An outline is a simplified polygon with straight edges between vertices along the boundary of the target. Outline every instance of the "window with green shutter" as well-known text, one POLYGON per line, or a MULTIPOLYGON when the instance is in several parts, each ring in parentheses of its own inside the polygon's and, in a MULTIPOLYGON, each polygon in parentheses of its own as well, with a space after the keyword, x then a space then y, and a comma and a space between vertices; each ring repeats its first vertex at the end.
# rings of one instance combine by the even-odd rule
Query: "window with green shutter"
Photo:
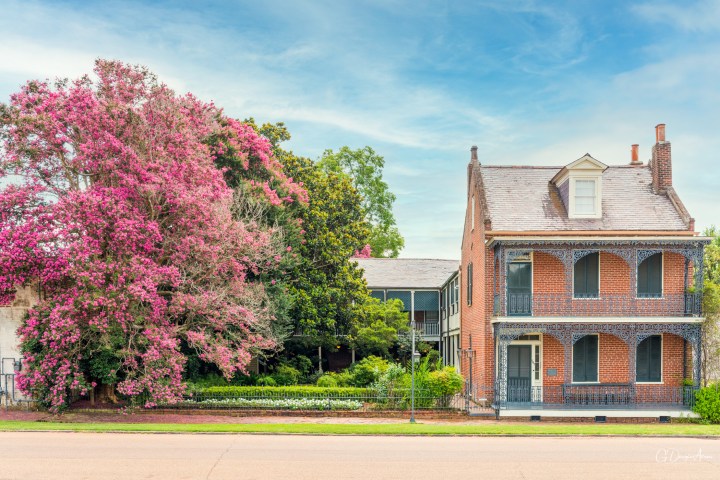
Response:
POLYGON ((587 255, 579 259, 574 266, 574 298, 597 298, 599 295, 599 253, 595 252, 587 255))
POLYGON ((647 338, 638 344, 636 358, 636 381, 641 382, 661 382, 662 348, 662 339, 661 335, 655 335, 647 338))
POLYGON ((466 286, 467 290, 466 294, 467 304, 472 305, 473 281, 473 265, 471 262, 467 267, 467 273, 466 286))
POLYGON ((573 382, 598 382, 598 335, 586 335, 575 342, 573 346, 573 382))
POLYGON ((662 253, 657 253, 645 259, 638 267, 637 278, 637 296, 640 298, 657 298, 662 297, 662 253))

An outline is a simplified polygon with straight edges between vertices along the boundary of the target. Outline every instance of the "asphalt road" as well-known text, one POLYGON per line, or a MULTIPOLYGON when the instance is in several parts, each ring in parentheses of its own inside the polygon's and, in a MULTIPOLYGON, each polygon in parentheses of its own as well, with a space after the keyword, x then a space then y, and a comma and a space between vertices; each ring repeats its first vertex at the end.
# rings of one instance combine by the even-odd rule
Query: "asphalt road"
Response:
POLYGON ((309 436, 198 434, 129 434, 0 432, 0 478, 29 480, 52 479, 288 479, 296 480, 309 479, 469 479, 632 479, 720 479, 720 440, 684 438, 618 438, 576 437, 554 438, 520 437, 433 437, 309 436))

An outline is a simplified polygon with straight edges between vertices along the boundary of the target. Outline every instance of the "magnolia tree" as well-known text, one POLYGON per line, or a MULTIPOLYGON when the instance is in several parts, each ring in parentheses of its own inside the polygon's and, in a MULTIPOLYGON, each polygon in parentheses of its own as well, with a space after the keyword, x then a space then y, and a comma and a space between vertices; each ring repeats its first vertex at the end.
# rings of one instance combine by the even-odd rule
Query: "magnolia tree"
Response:
POLYGON ((275 206, 307 200, 304 189, 285 175, 268 142, 247 125, 224 116, 220 110, 189 95, 178 96, 145 69, 107 61, 97 61, 95 74, 75 81, 29 82, 0 109, 0 178, 7 179, 0 193, 0 297, 7 302, 18 285, 38 285, 41 297, 19 330, 25 362, 17 381, 21 389, 57 411, 64 407, 71 392, 86 393, 100 383, 113 386, 118 393, 149 406, 182 398, 183 348, 193 348, 202 360, 216 365, 227 378, 244 371, 254 352, 275 347, 271 326, 273 317, 261 278, 288 254, 275 230, 238 216, 233 194, 215 163, 218 157, 233 158, 247 173, 244 192, 275 206))

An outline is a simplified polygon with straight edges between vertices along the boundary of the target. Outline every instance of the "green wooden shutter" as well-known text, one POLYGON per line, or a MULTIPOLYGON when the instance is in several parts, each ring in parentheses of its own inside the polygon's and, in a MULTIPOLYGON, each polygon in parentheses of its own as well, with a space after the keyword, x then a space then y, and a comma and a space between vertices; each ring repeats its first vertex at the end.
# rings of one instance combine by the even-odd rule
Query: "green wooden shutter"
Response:
POLYGON ((662 253, 657 253, 644 260, 638 267, 638 297, 660 297, 662 294, 662 253))
POLYGON ((662 353, 661 340, 661 336, 657 335, 650 338, 651 342, 650 347, 650 358, 649 373, 650 381, 656 382, 660 382, 661 380, 662 353))
POLYGON ((599 290, 599 281, 598 277, 599 267, 599 254, 596 252, 585 256, 577 261, 574 266, 574 296, 579 298, 588 297, 594 298, 598 296, 599 290))
POLYGON ((662 369, 662 338, 659 334, 647 338, 638 344, 636 359, 637 364, 636 373, 636 380, 640 382, 660 382, 662 369))
POLYGON ((598 335, 587 335, 576 341, 573 347, 573 382, 595 382, 599 379, 597 378, 598 360, 598 335))
POLYGON ((637 366, 636 373, 636 380, 641 382, 648 381, 649 375, 648 367, 649 365, 649 339, 646 339, 639 343, 637 347, 636 362, 637 366))
POLYGON ((598 373, 598 335, 589 335, 585 337, 586 339, 586 366, 585 370, 586 374, 586 381, 590 382, 594 382, 598 381, 597 375, 598 373))
POLYGON ((573 382, 585 382, 585 353, 584 342, 582 338, 574 344, 573 349, 573 382))

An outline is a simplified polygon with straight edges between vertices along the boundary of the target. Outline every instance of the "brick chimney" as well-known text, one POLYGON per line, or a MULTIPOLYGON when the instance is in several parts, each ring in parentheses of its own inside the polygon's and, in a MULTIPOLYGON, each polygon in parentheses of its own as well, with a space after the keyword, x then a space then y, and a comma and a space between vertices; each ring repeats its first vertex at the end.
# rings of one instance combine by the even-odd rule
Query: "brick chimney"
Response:
POLYGON ((639 145, 634 143, 631 147, 631 160, 630 165, 635 166, 641 166, 643 162, 639 161, 638 150, 639 145))
POLYGON ((477 153, 478 147, 476 146, 472 146, 470 150, 471 150, 471 162, 473 161, 477 161, 478 159, 477 153))
POLYGON ((654 193, 665 193, 669 187, 673 187, 672 186, 671 144, 665 140, 665 124, 660 124, 656 126, 656 143, 652 149, 652 159, 650 164, 652 175, 652 184, 654 193))

